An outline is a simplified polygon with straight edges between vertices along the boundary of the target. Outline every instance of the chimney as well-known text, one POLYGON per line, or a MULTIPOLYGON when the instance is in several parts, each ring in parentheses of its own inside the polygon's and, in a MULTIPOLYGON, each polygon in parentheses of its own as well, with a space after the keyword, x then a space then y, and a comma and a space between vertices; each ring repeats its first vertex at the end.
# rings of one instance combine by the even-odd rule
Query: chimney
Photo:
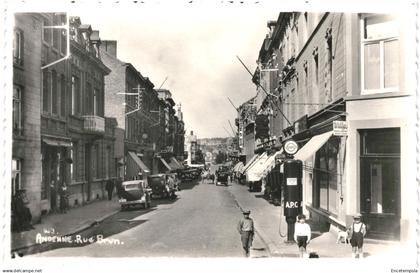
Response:
POLYGON ((275 28, 277 24, 277 21, 276 21, 271 20, 267 22, 267 26, 269 29, 269 38, 271 38, 275 28))
POLYGON ((99 35, 99 31, 97 30, 93 30, 90 35, 90 40, 95 50, 95 53, 96 57, 100 59, 100 49, 101 41, 99 35))
POLYGON ((102 41, 102 46, 103 50, 104 50, 109 54, 114 57, 117 58, 117 41, 115 40, 106 40, 102 41))

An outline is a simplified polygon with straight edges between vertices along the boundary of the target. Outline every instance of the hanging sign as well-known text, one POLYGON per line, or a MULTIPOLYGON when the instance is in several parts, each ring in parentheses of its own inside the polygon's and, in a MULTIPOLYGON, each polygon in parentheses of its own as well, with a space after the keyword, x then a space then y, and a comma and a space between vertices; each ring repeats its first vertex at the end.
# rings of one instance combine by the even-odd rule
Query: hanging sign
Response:
POLYGON ((333 121, 333 135, 336 136, 347 136, 348 128, 347 122, 345 121, 333 121))

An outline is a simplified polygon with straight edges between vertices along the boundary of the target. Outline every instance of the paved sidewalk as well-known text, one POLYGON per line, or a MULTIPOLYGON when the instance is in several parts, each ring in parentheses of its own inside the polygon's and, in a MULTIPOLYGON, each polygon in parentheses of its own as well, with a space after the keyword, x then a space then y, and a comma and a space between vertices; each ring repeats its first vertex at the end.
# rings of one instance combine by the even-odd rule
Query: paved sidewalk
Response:
POLYGON ((65 214, 55 213, 44 216, 41 219, 41 223, 34 225, 35 229, 18 233, 12 233, 11 238, 11 247, 12 251, 28 248, 36 245, 36 235, 39 233, 44 236, 53 233, 63 236, 73 234, 83 230, 98 222, 100 222, 106 218, 116 213, 120 210, 120 205, 115 197, 112 201, 104 200, 93 201, 93 202, 80 207, 72 208, 65 214))
MULTIPOLYGON (((241 208, 251 210, 251 217, 254 219, 256 231, 268 248, 272 257, 299 257, 298 247, 294 244, 289 244, 285 243, 287 232, 287 224, 282 214, 282 207, 271 204, 262 197, 262 193, 257 193, 249 192, 247 186, 239 185, 234 183, 228 188, 235 198, 241 208)), ((313 239, 307 247, 308 251, 315 251, 320 257, 343 258, 351 258, 351 245, 342 243, 337 244, 336 241, 337 238, 333 231, 322 233, 318 232, 313 227, 313 239)), ((388 252, 395 252, 395 248, 401 245, 396 242, 387 242, 375 241, 366 239, 364 246, 365 255, 369 257, 381 255, 388 252)))

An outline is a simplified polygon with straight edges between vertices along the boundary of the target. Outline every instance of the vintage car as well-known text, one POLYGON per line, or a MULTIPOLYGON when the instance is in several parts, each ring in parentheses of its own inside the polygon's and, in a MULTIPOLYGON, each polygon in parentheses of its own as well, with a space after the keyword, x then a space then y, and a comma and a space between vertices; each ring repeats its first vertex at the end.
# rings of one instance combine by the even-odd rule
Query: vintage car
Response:
POLYGON ((156 174, 154 175, 149 175, 148 178, 148 182, 151 188, 152 192, 151 197, 154 198, 176 198, 176 193, 175 195, 176 187, 174 179, 170 179, 170 175, 166 174, 156 174))
POLYGON ((133 180, 127 181, 122 182, 121 186, 119 202, 122 210, 132 206, 142 205, 145 208, 149 208, 151 205, 151 195, 150 197, 151 190, 147 186, 146 181, 142 180, 133 180))

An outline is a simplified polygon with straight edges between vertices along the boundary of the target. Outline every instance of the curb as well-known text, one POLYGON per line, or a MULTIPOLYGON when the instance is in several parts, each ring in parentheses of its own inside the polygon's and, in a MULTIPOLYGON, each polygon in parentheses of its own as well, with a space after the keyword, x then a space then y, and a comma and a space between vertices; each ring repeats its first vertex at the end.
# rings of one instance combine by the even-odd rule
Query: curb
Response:
MULTIPOLYGON (((119 209, 104 215, 92 221, 91 223, 85 224, 79 227, 76 227, 74 230, 62 235, 63 236, 70 236, 88 229, 89 228, 104 221, 105 219, 114 215, 120 211, 119 209)), ((25 250, 26 254, 32 254, 34 249, 38 246, 44 245, 42 244, 37 244, 35 243, 33 244, 28 245, 9 250, 13 253, 13 252, 17 252, 25 250)))

